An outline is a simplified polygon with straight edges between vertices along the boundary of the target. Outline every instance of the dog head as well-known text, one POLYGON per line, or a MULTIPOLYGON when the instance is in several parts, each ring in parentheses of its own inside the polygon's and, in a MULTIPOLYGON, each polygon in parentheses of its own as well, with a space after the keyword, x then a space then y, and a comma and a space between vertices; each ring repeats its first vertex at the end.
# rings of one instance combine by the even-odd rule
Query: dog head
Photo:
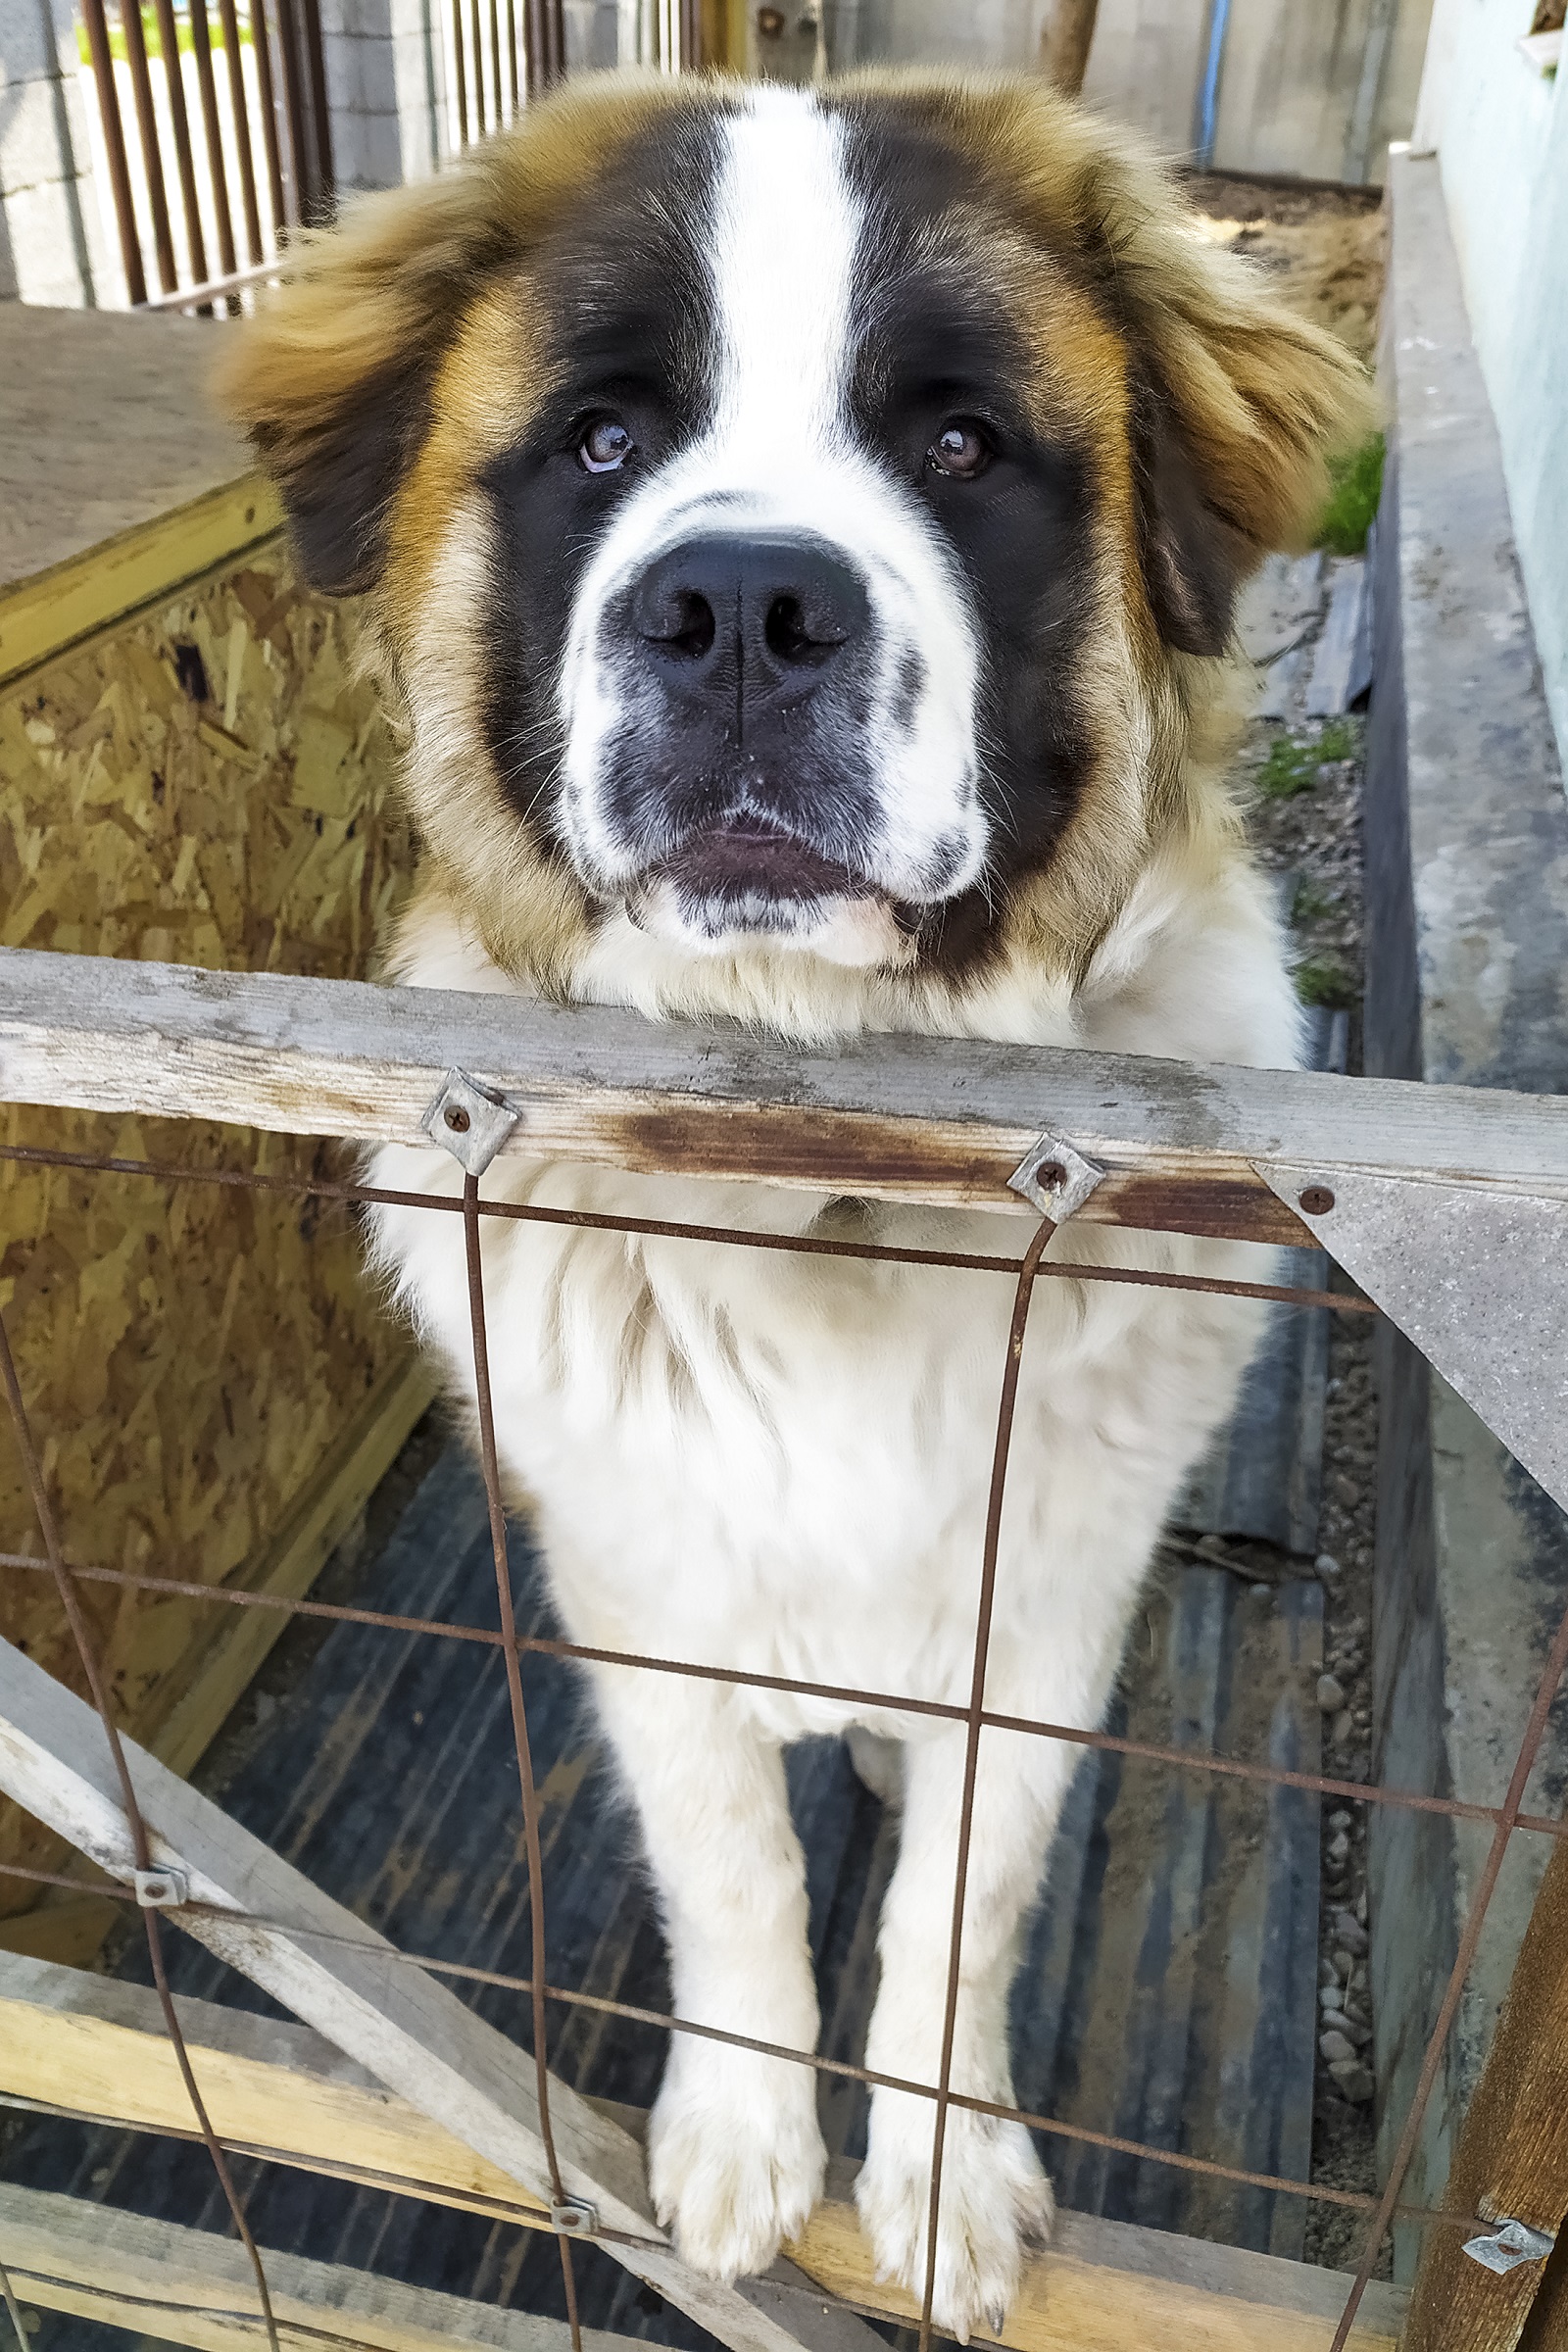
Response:
POLYGON ((1363 418, 1355 364, 1191 232, 1169 188, 1104 129, 1030 81, 875 76, 819 90, 585 79, 432 183, 370 202, 307 250, 297 277, 242 338, 227 389, 280 481, 309 577, 328 591, 368 590, 415 736, 410 780, 423 836, 505 961, 537 959, 617 913, 691 958, 792 946, 840 962, 955 970, 985 956, 1026 901, 1071 956, 1106 925, 1160 827, 1180 818, 1181 723, 1198 664, 1226 652, 1235 589, 1267 549, 1297 541, 1322 502, 1325 458, 1363 418))

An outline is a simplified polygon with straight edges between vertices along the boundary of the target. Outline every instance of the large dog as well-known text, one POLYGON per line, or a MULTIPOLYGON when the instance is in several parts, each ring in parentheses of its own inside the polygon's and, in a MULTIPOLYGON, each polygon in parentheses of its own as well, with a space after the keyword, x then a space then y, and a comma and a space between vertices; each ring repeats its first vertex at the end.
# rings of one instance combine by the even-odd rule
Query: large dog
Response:
MULTIPOLYGON (((803 1041, 896 1029, 1288 1066, 1298 1027, 1280 938, 1222 782, 1233 595, 1259 558, 1310 528, 1334 448, 1365 427, 1366 391, 1349 357, 1194 233, 1171 187, 1110 131, 1030 80, 871 76, 809 92, 697 81, 583 80, 442 176, 357 209, 240 341, 228 392, 281 484, 307 574, 327 591, 368 591, 425 862, 390 956, 400 982, 734 1018, 803 1041)), ((1011 1289, 1004 1280, 488 1221, 483 1241, 499 1446, 533 1514, 561 1618, 583 1642, 952 1702, 967 1698, 990 1450, 1011 1289)), ((1228 1407, 1258 1328, 1249 1305, 1129 1287, 1051 1282, 1033 1304, 998 1575, 991 1706, 1091 1727, 1102 1718, 1152 1543, 1177 1484, 1228 1407)), ((677 2013, 809 2052, 819 2026, 781 1745, 850 1724, 844 1706, 618 1668, 594 1675, 602 1719, 637 1806, 669 1937, 677 2013)), ((725 2278, 763 2267, 809 2213, 824 2168, 810 2069, 677 2034, 650 2130, 652 2196, 691 2261, 725 2278)), ((958 2091, 1006 2102, 1008 1977, 1075 1751, 994 1731, 981 1741, 953 2079, 958 2091)), ((929 2083, 937 2073, 964 1749, 963 1728, 890 1711, 861 1723, 903 1743, 903 1850, 885 1908, 869 2066, 929 2083)), ((1051 2195, 1026 2131, 959 2108, 948 2123, 935 2316, 959 2335, 1004 2310, 1051 2195)), ((622 1213, 997 1248, 996 1221, 506 1157, 486 1182, 512 1199, 622 1213)), ((878 2088, 857 2195, 883 2272, 922 2284, 934 2111, 925 2099, 878 2088)), ((461 1231, 413 1209, 380 1216, 376 1245, 460 1397, 472 1386, 461 1231)), ((1233 1246, 1073 1230, 1070 1255, 1221 1273, 1240 1271, 1233 1246)), ((438 1193, 461 1181, 442 1152, 382 1152, 375 1181, 438 1193)))

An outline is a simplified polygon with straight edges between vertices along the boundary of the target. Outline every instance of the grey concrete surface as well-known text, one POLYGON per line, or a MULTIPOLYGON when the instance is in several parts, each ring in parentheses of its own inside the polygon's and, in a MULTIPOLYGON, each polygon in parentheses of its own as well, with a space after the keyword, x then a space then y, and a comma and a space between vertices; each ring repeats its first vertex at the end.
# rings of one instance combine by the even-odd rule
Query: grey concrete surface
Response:
MULTIPOLYGON (((1472 343, 1435 162, 1396 153, 1391 165, 1392 252, 1381 365, 1390 421, 1390 463, 1377 540, 1376 653, 1366 789, 1368 943, 1364 1058, 1368 1073, 1554 1093, 1568 1088, 1568 810, 1518 565, 1496 432, 1472 343)), ((1568 1599, 1568 1521, 1392 1325, 1382 1332, 1374 1773, 1382 1782, 1496 1803, 1502 1797, 1554 1626, 1568 1599)), ((1371 1831, 1372 1948, 1381 2163, 1391 2161, 1489 1844, 1487 1829, 1378 1808, 1371 1831)), ((1513 1839, 1424 2127, 1406 2193, 1417 2202, 1440 2202, 1453 2139, 1487 2048, 1545 1858, 1542 1839, 1513 1839)), ((1526 1800, 1531 1810, 1560 1812, 1568 1786, 1568 1711, 1560 1697, 1526 1800)), ((1420 2241, 1409 2226, 1396 2235, 1396 2275, 1410 2277, 1420 2241)))

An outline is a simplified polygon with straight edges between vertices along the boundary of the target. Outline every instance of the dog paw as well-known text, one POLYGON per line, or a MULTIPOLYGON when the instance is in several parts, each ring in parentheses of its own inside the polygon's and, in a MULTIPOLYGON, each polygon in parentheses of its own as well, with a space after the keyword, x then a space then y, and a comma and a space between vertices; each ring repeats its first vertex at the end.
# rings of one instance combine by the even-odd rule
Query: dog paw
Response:
POLYGON ((765 2271, 785 2241, 799 2235, 820 2194, 827 2159, 816 2118, 814 2073, 804 2066, 688 2042, 674 2054, 649 2125, 649 2182, 658 2220, 673 2232, 678 2251, 695 2269, 725 2281, 765 2271))
MULTIPOLYGON (((1044 2242, 1054 2215, 1052 2190, 1024 2127, 958 2109, 949 2109, 943 2160, 933 2320, 964 2344, 976 2327, 997 2334, 1016 2294, 1026 2249, 1044 2242)), ((868 2152, 855 2191, 862 2227, 870 2241, 880 2277, 896 2280, 921 2301, 926 2281, 933 2112, 928 2103, 886 2091, 873 2101, 868 2152)))

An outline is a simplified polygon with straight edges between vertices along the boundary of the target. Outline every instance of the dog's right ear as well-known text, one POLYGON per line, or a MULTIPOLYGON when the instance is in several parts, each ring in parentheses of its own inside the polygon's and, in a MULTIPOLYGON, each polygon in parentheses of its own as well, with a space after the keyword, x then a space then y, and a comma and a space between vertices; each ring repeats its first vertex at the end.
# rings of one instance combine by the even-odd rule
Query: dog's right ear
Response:
POLYGON ((280 492, 307 579, 325 594, 344 595, 373 587, 385 561, 387 516, 400 479, 424 437, 434 371, 464 311, 496 260, 494 216, 481 175, 461 170, 356 203, 341 226, 305 237, 290 249, 288 280, 235 335, 215 378, 219 399, 246 429, 280 492))

